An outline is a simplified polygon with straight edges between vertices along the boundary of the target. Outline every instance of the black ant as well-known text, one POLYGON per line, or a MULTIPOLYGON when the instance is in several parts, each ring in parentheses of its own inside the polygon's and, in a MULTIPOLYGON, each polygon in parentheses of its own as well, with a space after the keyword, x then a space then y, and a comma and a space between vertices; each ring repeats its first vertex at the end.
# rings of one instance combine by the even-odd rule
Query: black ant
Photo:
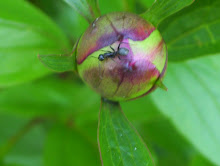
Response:
MULTIPOLYGON (((98 58, 99 61, 104 61, 106 59, 111 58, 114 62, 113 58, 114 58, 118 55, 119 60, 121 60, 120 55, 123 56, 124 56, 128 55, 129 51, 128 49, 124 48, 120 48, 121 42, 118 46, 117 51, 111 46, 109 47, 111 48, 113 52, 109 51, 105 52, 107 53, 101 54, 99 55, 98 58)), ((102 77, 100 71, 100 65, 99 63, 99 69, 100 77, 102 80, 102 77)), ((95 56, 94 58, 96 58, 95 56)))
MULTIPOLYGON (((102 61, 109 58, 114 58, 117 56, 115 55, 120 55, 124 56, 128 55, 129 51, 128 49, 124 48, 120 48, 121 42, 118 46, 117 51, 113 48, 110 46, 110 48, 111 48, 113 52, 109 51, 105 52, 107 53, 101 54, 98 56, 99 61, 102 61)), ((120 56, 117 57, 120 59, 120 56)))

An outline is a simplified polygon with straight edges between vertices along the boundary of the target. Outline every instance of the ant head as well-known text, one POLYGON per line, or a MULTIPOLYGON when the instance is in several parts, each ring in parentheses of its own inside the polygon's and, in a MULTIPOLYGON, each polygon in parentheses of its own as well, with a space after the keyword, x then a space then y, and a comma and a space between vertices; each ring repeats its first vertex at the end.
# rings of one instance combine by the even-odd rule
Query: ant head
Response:
POLYGON ((103 54, 100 54, 98 58, 101 62, 102 61, 105 59, 103 54))

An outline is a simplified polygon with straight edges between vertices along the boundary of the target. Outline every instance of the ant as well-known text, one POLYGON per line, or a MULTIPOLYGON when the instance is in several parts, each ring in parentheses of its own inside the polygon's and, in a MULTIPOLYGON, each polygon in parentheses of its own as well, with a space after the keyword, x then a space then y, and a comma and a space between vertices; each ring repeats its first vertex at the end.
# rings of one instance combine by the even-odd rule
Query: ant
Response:
MULTIPOLYGON (((128 49, 124 48, 120 48, 121 42, 118 46, 117 51, 113 48, 110 46, 110 48, 111 48, 113 52, 109 51, 105 52, 107 53, 101 54, 98 56, 99 61, 102 61, 109 58, 115 58, 117 54, 124 56, 128 55, 129 51, 128 49)), ((120 56, 117 57, 120 59, 120 56)))
MULTIPOLYGON (((120 59, 118 60, 121 60, 120 55, 123 56, 127 56, 129 52, 129 50, 125 48, 120 48, 121 42, 118 46, 117 50, 115 50, 111 45, 110 48, 111 48, 113 52, 109 51, 107 51, 107 52, 103 54, 99 54, 98 59, 100 61, 104 61, 106 59, 111 58, 114 62, 113 58, 117 57, 116 56, 120 59)), ((99 65, 99 71, 100 75, 99 73, 101 79, 102 79, 100 68, 100 63, 99 65)), ((94 58, 96 58, 95 56, 94 58)))

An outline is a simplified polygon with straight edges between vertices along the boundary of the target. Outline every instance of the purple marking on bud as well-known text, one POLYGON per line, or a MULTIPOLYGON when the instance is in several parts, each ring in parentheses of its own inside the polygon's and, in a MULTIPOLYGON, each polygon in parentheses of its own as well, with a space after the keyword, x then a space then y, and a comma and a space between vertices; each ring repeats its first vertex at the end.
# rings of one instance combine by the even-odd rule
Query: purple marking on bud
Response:
MULTIPOLYGON (((166 59, 164 67, 161 73, 158 78, 159 79, 163 79, 164 76, 167 68, 168 58, 167 54, 168 56, 168 52, 167 50, 165 57, 166 55, 166 59)), ((152 92, 157 88, 157 86, 155 83, 154 86, 148 91, 142 95, 134 98, 129 100, 134 100, 138 98, 140 98, 147 95, 152 92)))
POLYGON ((138 41, 145 40, 155 29, 155 27, 151 24, 147 22, 143 19, 133 14, 129 13, 113 13, 100 17, 95 23, 95 27, 92 23, 90 26, 80 39, 83 41, 83 45, 80 44, 82 42, 79 42, 79 47, 78 45, 77 52, 77 63, 80 64, 91 54, 96 51, 104 47, 112 44, 117 41, 120 41, 124 39, 131 39, 134 41, 138 41))
MULTIPOLYGON (((84 72, 83 78, 85 78, 89 85, 94 85, 92 88, 97 92, 101 94, 103 97, 108 98, 115 98, 113 97, 121 98, 125 98, 133 94, 140 92, 146 85, 150 83, 153 77, 155 77, 155 80, 160 77, 160 73, 152 63, 146 60, 140 60, 136 61, 132 59, 133 60, 116 60, 115 58, 115 62, 109 59, 107 63, 104 65, 106 65, 102 72, 103 72, 103 79, 100 79, 99 72, 100 68, 96 67, 88 70, 84 72), (106 86, 106 80, 112 80, 108 83, 111 85, 106 86), (106 91, 106 87, 111 89, 110 91, 106 91)), ((153 87, 153 82, 152 85, 153 87)))

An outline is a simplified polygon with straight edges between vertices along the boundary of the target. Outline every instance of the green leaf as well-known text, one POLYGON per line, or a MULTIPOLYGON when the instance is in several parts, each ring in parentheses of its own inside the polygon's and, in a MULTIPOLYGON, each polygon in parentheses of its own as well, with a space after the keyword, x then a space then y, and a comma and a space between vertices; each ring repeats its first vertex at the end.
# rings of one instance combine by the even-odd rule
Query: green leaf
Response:
POLYGON ((200 152, 217 165, 220 165, 220 134, 219 130, 220 122, 220 89, 219 87, 220 79, 219 75, 220 71, 220 55, 216 56, 211 56, 185 62, 181 63, 170 63, 168 68, 167 75, 165 78, 165 83, 169 89, 167 93, 160 90, 158 90, 152 94, 152 98, 159 108, 172 122, 176 127, 200 152))
MULTIPOLYGON (((1 90, 0 97, 0 112, 9 112, 16 115, 32 117, 35 116, 55 116, 57 117, 70 116, 70 114, 75 117, 76 123, 82 124, 87 123, 93 121, 97 121, 98 117, 99 101, 99 95, 91 90, 84 84, 77 79, 72 77, 73 73, 68 73, 58 76, 51 75, 50 77, 40 79, 32 83, 28 83, 4 89, 1 90), (79 109, 75 109, 73 108, 81 108, 79 109)), ((161 116, 152 100, 148 95, 144 97, 136 100, 122 103, 122 107, 125 111, 126 115, 130 120, 135 121, 147 121, 153 119, 158 116, 161 116), (137 105, 141 105, 143 107, 137 107, 137 105)))
POLYGON ((124 8, 124 10, 122 11, 135 12, 135 8, 136 6, 135 5, 136 1, 134 0, 122 0, 124 8))
POLYGON ((93 146, 88 140, 87 138, 83 136, 80 132, 73 129, 69 126, 64 126, 60 125, 53 128, 49 133, 48 137, 46 141, 44 157, 44 162, 46 166, 81 166, 79 165, 85 166, 87 165, 96 166, 100 165, 100 163, 98 151, 97 146, 93 146))
POLYGON ((24 166, 26 165, 14 164, 1 164, 4 166, 24 166))
POLYGON ((65 37, 62 32, 58 29, 54 23, 38 10, 31 6, 28 2, 19 0, 8 0, 6 1, 0 1, 0 39, 1 37, 0 46, 0 56, 2 60, 0 60, 0 87, 8 86, 33 80, 49 73, 49 72, 39 61, 36 54, 57 54, 69 51, 69 46, 67 41, 65 37))
POLYGON ((147 8, 147 9, 151 7, 155 1, 156 0, 139 0, 138 2, 143 6, 147 8))
POLYGON ((62 76, 52 76, 36 81, 36 82, 24 84, 17 86, 1 90, 0 97, 0 112, 8 112, 22 116, 26 116, 30 117, 37 116, 41 116, 64 117, 72 115, 73 116, 82 116, 82 121, 86 121, 88 118, 93 119, 97 119, 98 110, 99 106, 99 96, 93 92, 86 86, 76 78, 70 77, 68 79, 68 75, 62 79, 61 80, 62 76), (79 109, 73 109, 75 108, 81 108, 79 109))
POLYGON ((102 15, 113 12, 117 12, 124 11, 124 8, 123 1, 113 0, 111 1, 99 1, 99 4, 102 15))
POLYGON ((155 104, 154 104, 152 99, 147 95, 147 96, 142 97, 135 100, 133 100, 128 102, 124 102, 120 103, 122 110, 127 110, 124 112, 127 118, 132 122, 142 122, 151 121, 158 118, 159 117, 161 117, 161 114, 155 104))
POLYGON ((189 7, 183 10, 164 21, 159 27, 161 31, 163 37, 168 47, 169 57, 169 61, 179 61, 198 57, 203 56, 212 55, 220 53, 220 2, 217 0, 199 0, 194 3, 189 7))
POLYGON ((88 22, 70 6, 65 2, 62 0, 46 0, 48 1, 42 0, 32 0, 31 2, 36 6, 46 13, 47 15, 51 17, 51 19, 59 25, 59 26, 66 34, 71 40, 71 41, 76 42, 77 40, 83 33, 87 28, 88 26, 88 22))
MULTIPOLYGON (((45 133, 43 126, 39 125, 35 125, 37 126, 32 126, 32 128, 24 133, 19 139, 15 141, 15 143, 9 150, 6 154, 3 159, 5 165, 10 166, 16 165, 17 166, 42 166, 43 157, 42 152, 43 152, 43 148, 45 133)), ((24 126, 28 124, 31 119, 8 114, 4 113, 4 114, 0 113, 0 151, 11 138, 14 138, 15 135, 22 130, 23 130, 24 126)))
POLYGON ((81 15, 90 23, 92 23, 96 18, 100 16, 100 12, 98 6, 98 1, 96 0, 63 0, 67 3, 75 10, 81 15))
POLYGON ((155 2, 150 9, 145 12, 146 13, 141 14, 142 17, 153 24, 153 25, 158 26, 159 23, 169 16, 177 12, 183 8, 191 4, 195 0, 178 0, 180 1, 174 0, 156 0, 155 2))
POLYGON ((194 157, 191 162, 190 166, 215 166, 211 163, 209 162, 211 161, 209 161, 202 156, 201 155, 198 155, 194 156, 194 157))
POLYGON ((61 55, 63 54, 57 55, 38 55, 38 56, 40 60, 44 65, 52 70, 53 70, 57 72, 73 71, 76 70, 75 52, 78 43, 79 42, 76 42, 73 49, 72 53, 68 54, 61 55))
POLYGON ((100 111, 98 135, 101 156, 102 158, 102 162, 104 166, 121 165, 147 165, 149 166, 154 165, 149 152, 145 144, 134 128, 131 125, 121 110, 119 104, 108 101, 105 101, 103 98, 100 111))
POLYGON ((150 147, 152 152, 154 152, 156 159, 155 161, 158 166, 188 166, 194 156, 197 152, 191 145, 191 144, 184 139, 178 132, 175 127, 169 120, 169 119, 161 115, 149 121, 143 122, 136 125, 138 130, 145 142, 147 142, 148 146, 149 147, 150 147))
POLYGON ((110 0, 112 1, 104 0, 100 0, 99 3, 100 8, 102 15, 105 14, 113 12, 135 12, 136 8, 136 4, 134 4, 138 1, 132 0, 110 0))

